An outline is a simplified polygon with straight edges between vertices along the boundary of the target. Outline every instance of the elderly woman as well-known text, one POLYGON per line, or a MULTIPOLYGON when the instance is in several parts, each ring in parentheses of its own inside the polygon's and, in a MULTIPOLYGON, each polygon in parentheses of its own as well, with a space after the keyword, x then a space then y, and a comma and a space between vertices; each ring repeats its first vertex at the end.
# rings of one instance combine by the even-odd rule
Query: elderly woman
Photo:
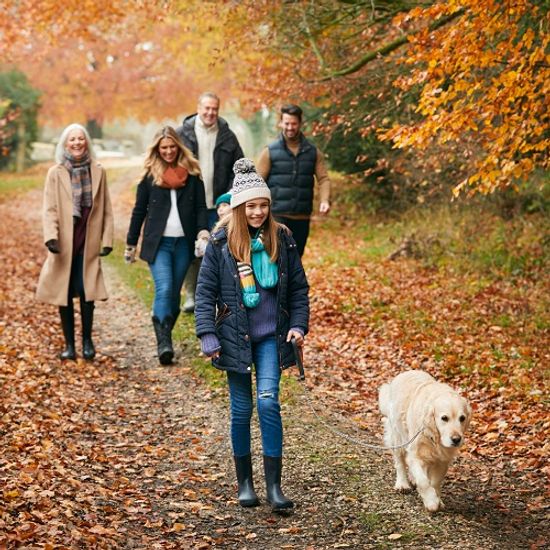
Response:
POLYGON ((127 235, 125 257, 127 264, 135 261, 136 249, 143 225, 143 235, 139 257, 148 263, 154 282, 155 290, 152 319, 157 341, 158 361, 165 366, 173 362, 174 352, 172 342, 172 331, 180 311, 181 288, 196 246, 203 249, 200 239, 208 239, 207 216, 204 185, 200 177, 200 165, 189 150, 184 146, 175 130, 168 125, 156 133, 146 155, 143 176, 137 187, 136 199, 127 235))
POLYGON ((103 279, 100 258, 110 253, 113 245, 113 214, 107 184, 105 170, 97 163, 89 135, 85 128, 78 124, 71 124, 63 130, 57 146, 55 156, 56 164, 49 169, 45 182, 43 216, 43 232, 48 254, 40 275, 36 296, 41 301, 59 306, 59 310, 66 347, 59 357, 64 360, 76 360, 73 298, 79 296, 82 322, 82 355, 87 360, 92 360, 96 354, 92 338, 94 300, 104 300, 108 298, 103 279))

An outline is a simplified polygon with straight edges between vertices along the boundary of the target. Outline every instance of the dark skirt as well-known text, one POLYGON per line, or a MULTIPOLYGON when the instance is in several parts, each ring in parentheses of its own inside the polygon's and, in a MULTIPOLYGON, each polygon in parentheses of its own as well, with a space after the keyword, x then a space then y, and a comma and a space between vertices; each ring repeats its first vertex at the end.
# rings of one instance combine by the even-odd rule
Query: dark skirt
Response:
POLYGON ((80 297, 84 299, 83 263, 83 254, 77 254, 72 258, 71 273, 69 283, 69 301, 76 297, 80 297))

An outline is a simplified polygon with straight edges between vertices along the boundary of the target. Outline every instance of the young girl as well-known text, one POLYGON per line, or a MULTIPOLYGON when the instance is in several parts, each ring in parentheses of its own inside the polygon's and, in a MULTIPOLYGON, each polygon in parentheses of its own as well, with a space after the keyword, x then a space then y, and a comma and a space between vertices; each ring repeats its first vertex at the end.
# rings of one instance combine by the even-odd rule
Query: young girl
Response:
POLYGON ((212 359, 214 367, 227 371, 230 396, 231 422, 231 437, 238 484, 239 505, 246 507, 259 505, 259 501, 253 486, 250 437, 250 422, 253 408, 252 391, 252 364, 255 368, 257 407, 261 432, 267 499, 275 512, 293 508, 293 502, 285 497, 280 488, 281 479, 283 435, 279 399, 279 386, 281 369, 295 364, 291 337, 301 346, 308 329, 309 310, 308 285, 295 242, 286 229, 275 221, 270 213, 271 201, 270 191, 250 160, 243 158, 234 164, 235 177, 231 194, 231 215, 221 220, 208 245, 199 274, 195 314, 197 336, 201 338, 201 350, 212 359))
POLYGON ((182 285, 192 257, 196 239, 208 238, 204 185, 200 179, 200 167, 190 150, 184 146, 175 130, 167 125, 156 134, 148 150, 144 164, 144 175, 137 188, 136 200, 132 214, 126 242, 125 257, 127 263, 133 263, 141 230, 144 225, 140 257, 148 263, 155 285, 152 319, 157 341, 158 358, 161 364, 171 364, 174 354, 172 343, 172 330, 180 311, 180 297, 182 285))

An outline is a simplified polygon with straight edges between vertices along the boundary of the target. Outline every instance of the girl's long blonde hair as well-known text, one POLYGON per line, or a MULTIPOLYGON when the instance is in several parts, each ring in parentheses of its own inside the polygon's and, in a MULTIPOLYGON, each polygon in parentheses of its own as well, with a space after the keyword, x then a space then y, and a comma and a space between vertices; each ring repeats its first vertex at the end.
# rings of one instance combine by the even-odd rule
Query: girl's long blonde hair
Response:
POLYGON ((162 177, 168 165, 161 157, 159 151, 159 145, 161 140, 165 138, 171 138, 179 150, 175 164, 186 168, 190 175, 200 176, 200 166, 198 160, 194 157, 192 152, 183 144, 179 136, 172 126, 165 126, 155 134, 152 144, 149 146, 144 163, 145 174, 151 173, 155 184, 160 185, 162 182, 162 177))
MULTIPOLYGON (((237 261, 251 264, 251 240, 246 217, 246 202, 231 209, 229 213, 221 219, 216 228, 225 226, 227 231, 227 238, 229 251, 237 261)), ((272 262, 276 262, 279 256, 279 246, 278 231, 281 226, 273 217, 270 210, 268 216, 263 225, 263 241, 266 251, 269 255, 272 262)))

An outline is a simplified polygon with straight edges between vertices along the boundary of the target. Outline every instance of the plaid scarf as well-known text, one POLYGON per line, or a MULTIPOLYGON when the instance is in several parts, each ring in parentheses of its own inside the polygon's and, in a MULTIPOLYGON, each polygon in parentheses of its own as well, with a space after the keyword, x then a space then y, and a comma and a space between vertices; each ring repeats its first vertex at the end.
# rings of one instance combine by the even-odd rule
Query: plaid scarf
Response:
POLYGON ((81 158, 77 160, 70 154, 65 151, 62 165, 69 171, 71 182, 73 205, 73 217, 82 218, 82 207, 90 208, 92 205, 92 185, 90 169, 91 160, 87 152, 81 158))
POLYGON ((241 285, 244 305, 249 308, 254 308, 260 303, 260 296, 256 289, 256 279, 262 288, 272 288, 278 283, 278 268, 276 263, 272 262, 265 249, 263 242, 263 229, 261 229, 255 238, 251 239, 251 247, 252 257, 251 264, 243 262, 237 262, 237 266, 241 285))

